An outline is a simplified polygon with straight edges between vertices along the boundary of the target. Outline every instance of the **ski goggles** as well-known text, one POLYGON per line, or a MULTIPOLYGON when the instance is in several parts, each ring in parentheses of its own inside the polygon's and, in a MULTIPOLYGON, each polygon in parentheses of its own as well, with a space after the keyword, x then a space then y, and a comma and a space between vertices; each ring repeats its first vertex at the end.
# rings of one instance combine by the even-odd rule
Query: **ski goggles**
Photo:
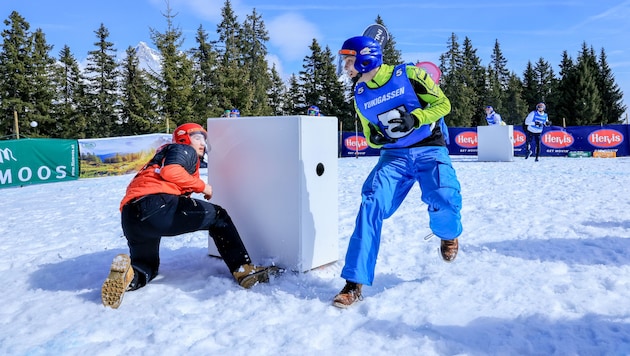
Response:
POLYGON ((192 143, 194 141, 198 143, 204 143, 202 144, 206 145, 206 137, 204 133, 199 131, 197 131, 189 134, 189 137, 192 143))

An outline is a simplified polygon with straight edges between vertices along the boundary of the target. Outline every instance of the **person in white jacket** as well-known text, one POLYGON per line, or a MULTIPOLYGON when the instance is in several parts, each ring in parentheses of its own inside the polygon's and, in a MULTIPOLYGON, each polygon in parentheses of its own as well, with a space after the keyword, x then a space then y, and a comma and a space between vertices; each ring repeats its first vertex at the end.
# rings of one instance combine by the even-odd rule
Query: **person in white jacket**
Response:
POLYGON ((506 125, 499 114, 495 112, 492 106, 486 106, 485 108, 486 118, 488 125, 506 125))
POLYGON ((552 123, 548 120, 548 115, 545 111, 547 105, 541 102, 536 105, 536 110, 529 113, 525 120, 526 132, 527 137, 526 146, 526 150, 527 150, 525 158, 526 159, 533 154, 532 147, 532 140, 536 141, 535 145, 536 149, 535 156, 535 161, 539 161, 540 147, 540 138, 543 130, 543 126, 548 126, 552 123))

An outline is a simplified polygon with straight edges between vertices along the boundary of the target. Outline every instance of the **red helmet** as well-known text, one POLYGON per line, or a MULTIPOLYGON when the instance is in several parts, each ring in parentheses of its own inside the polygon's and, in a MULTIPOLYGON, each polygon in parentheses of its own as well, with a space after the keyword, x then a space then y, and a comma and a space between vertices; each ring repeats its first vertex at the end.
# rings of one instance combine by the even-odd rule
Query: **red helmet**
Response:
POLYGON ((194 123, 186 123, 177 127, 173 133, 172 140, 173 143, 185 144, 189 145, 191 142, 190 135, 197 133, 203 134, 204 138, 207 138, 207 133, 205 129, 201 125, 194 123))

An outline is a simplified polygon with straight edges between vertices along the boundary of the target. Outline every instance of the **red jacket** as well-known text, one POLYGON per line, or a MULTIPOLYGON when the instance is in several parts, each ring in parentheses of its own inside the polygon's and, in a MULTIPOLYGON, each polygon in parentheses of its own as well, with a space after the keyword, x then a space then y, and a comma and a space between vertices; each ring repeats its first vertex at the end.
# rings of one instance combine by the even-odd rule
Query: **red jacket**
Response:
POLYGON ((182 144, 168 144, 159 148, 154 156, 136 175, 129 184, 125 195, 121 202, 120 209, 122 211, 123 206, 132 200, 150 194, 163 193, 177 195, 189 194, 193 192, 199 193, 203 191, 206 183, 200 178, 199 171, 199 158, 195 150, 191 146, 182 144))

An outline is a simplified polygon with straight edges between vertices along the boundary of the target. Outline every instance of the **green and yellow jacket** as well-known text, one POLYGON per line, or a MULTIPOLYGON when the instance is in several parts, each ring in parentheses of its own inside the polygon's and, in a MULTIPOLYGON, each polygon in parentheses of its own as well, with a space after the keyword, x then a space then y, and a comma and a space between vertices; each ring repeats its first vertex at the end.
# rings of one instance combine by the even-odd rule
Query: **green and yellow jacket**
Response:
POLYGON ((439 125, 438 121, 450 112, 451 105, 449 100, 424 69, 408 64, 395 66, 383 64, 378 70, 374 78, 366 82, 359 82, 355 87, 354 93, 355 103, 355 109, 360 119, 363 131, 369 145, 375 148, 403 148, 425 146, 446 146, 441 127, 445 129, 446 125, 439 125), (400 116, 399 111, 409 112, 418 119, 418 125, 412 130, 404 133, 391 131, 388 122, 391 118, 400 116), (370 138, 377 131, 391 141, 383 145, 375 144, 370 138))

